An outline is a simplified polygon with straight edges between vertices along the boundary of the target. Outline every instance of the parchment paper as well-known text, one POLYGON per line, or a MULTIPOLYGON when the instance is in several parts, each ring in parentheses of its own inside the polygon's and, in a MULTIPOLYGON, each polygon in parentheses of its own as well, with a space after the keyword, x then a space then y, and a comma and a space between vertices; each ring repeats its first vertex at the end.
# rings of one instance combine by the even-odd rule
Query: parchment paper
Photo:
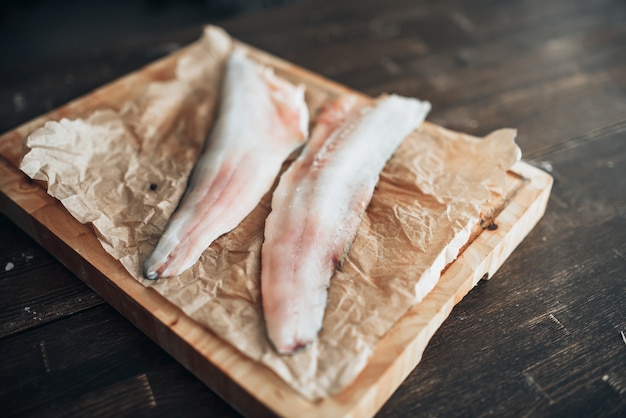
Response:
MULTIPOLYGON (((141 283, 154 288, 183 311, 252 358, 268 366, 304 397, 315 399, 337 393, 350 384, 366 364, 377 342, 410 307, 421 300, 437 283, 442 269, 455 258, 479 220, 480 209, 489 198, 490 191, 503 185, 506 172, 520 157, 513 130, 499 130, 481 140, 426 123, 406 138, 386 167, 343 267, 332 278, 323 328, 317 341, 309 350, 286 356, 277 355, 266 338, 260 302, 260 252, 265 218, 270 210, 271 191, 236 229, 218 239, 203 255, 197 265, 178 277, 151 282, 141 278, 142 261, 157 241, 186 186, 187 177, 200 151, 219 101, 219 87, 223 62, 232 47, 231 38, 218 28, 208 26, 203 37, 180 58, 171 79, 150 82, 133 99, 116 109, 100 109, 83 119, 53 121, 28 136, 20 168, 32 178, 48 181, 48 193, 60 200, 76 220, 92 224, 101 244, 141 283)), ((309 88, 307 98, 313 117, 320 104, 331 98, 329 93, 309 88)))

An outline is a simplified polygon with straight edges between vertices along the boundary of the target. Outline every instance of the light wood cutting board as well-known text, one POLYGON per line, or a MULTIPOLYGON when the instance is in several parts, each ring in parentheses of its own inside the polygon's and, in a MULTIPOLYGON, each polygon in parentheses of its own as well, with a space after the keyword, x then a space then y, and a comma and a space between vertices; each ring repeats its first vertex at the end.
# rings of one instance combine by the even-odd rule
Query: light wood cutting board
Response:
MULTIPOLYGON (((503 196, 496 196, 495 203, 483 209, 496 229, 477 226, 475 235, 456 261, 447 267, 434 290, 419 304, 409 311, 379 342, 370 361, 354 383, 340 394, 317 402, 310 402, 299 396, 267 368, 251 360, 192 320, 152 289, 145 288, 128 274, 121 264, 104 251, 91 228, 76 221, 57 200, 47 195, 42 185, 27 178, 18 168, 22 139, 46 121, 85 116, 95 109, 105 107, 117 108, 145 83, 165 78, 172 70, 182 50, 0 136, 0 210, 152 339, 240 412, 248 416, 339 417, 374 415, 419 362, 429 340, 457 303, 483 278, 492 276, 544 214, 552 184, 552 178, 547 174, 523 162, 517 163, 507 175, 507 187, 503 196)), ((280 75, 305 84, 308 89, 324 90, 334 95, 354 91, 254 48, 244 45, 255 59, 273 67, 280 75)))

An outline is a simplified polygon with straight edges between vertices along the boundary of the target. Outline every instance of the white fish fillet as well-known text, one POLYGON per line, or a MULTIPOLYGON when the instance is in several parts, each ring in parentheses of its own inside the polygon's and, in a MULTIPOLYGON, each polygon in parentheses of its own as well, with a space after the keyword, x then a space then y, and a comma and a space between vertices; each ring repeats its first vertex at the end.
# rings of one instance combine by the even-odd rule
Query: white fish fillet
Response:
POLYGON ((422 123, 430 109, 430 103, 393 95, 378 99, 373 107, 364 107, 349 97, 340 98, 321 111, 309 142, 303 152, 281 177, 272 199, 272 210, 266 221, 262 257, 261 281, 263 308, 268 335, 278 352, 289 353, 309 345, 315 340, 322 325, 330 279, 343 260, 352 242, 385 164, 405 137, 422 123))
POLYGON ((220 107, 215 125, 193 170, 185 193, 157 245, 144 264, 144 275, 150 279, 179 275, 194 264, 209 245, 217 238, 235 228, 256 206, 275 181, 284 160, 305 141, 308 133, 308 111, 304 98, 304 86, 294 86, 274 75, 269 69, 260 67, 251 61, 239 50, 235 50, 230 56, 226 64, 220 107))

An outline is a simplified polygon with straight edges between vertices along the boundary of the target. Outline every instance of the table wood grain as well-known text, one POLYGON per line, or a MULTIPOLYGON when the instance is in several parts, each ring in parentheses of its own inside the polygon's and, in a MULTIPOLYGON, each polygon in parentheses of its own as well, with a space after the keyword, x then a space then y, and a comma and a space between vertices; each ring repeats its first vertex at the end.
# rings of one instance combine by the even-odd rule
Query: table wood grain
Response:
MULTIPOLYGON (((304 2, 217 22, 239 39, 369 95, 391 92, 428 99, 434 105, 429 120, 446 127, 480 136, 500 127, 515 127, 525 160, 550 172, 556 179, 545 217, 494 276, 471 291, 434 336, 421 362, 380 412, 378 416, 624 416, 626 412, 626 23, 626 2, 619 0, 494 1, 331 0, 304 2)), ((130 415, 238 416, 235 411, 166 354, 6 218, 0 214, 0 409, 5 416, 130 415)), ((95 49, 16 65, 0 71, 0 131, 6 131, 144 65, 197 38, 201 29, 196 25, 184 30, 131 39, 95 49)))

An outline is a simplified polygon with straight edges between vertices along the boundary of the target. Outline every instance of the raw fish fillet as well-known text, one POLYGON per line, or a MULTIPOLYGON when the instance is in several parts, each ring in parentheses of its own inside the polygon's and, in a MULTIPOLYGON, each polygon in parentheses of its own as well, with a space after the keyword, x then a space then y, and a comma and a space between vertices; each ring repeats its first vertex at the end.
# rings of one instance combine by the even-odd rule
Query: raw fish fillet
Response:
POLYGON ((203 252, 215 239, 235 228, 257 205, 265 193, 269 191, 285 159, 306 140, 308 132, 308 109, 304 100, 304 86, 294 86, 274 75, 269 69, 261 67, 251 61, 240 50, 235 50, 230 56, 226 64, 220 107, 215 125, 193 170, 185 193, 154 250, 146 259, 144 265, 144 275, 150 279, 179 275, 197 262, 203 252))
POLYGON ((350 96, 342 97, 321 110, 308 144, 302 153, 281 177, 272 199, 272 210, 266 221, 262 257, 261 287, 264 315, 269 338, 279 353, 289 353, 308 346, 315 340, 322 325, 330 279, 345 257, 372 196, 380 174, 388 160, 405 137, 422 123, 430 109, 430 103, 392 95, 380 98, 371 106, 365 106, 350 96))

